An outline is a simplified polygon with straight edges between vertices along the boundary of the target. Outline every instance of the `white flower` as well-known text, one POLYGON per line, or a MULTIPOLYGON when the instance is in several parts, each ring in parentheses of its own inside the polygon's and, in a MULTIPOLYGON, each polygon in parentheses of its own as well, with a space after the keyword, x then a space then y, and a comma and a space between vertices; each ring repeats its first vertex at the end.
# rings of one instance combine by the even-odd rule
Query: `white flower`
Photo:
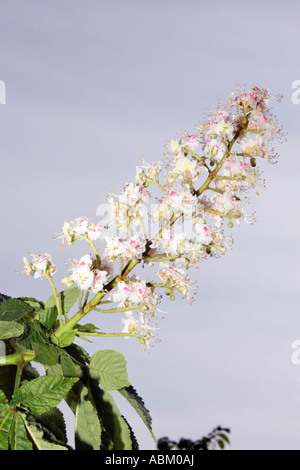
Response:
POLYGON ((71 265, 68 269, 70 274, 69 279, 82 290, 90 290, 93 292, 97 292, 102 290, 107 279, 108 271, 101 271, 94 268, 95 264, 95 260, 92 259, 91 255, 87 254, 80 258, 80 260, 74 259, 71 263, 71 265))
POLYGON ((139 235, 135 235, 131 237, 124 239, 120 238, 116 236, 115 237, 108 235, 105 237, 106 243, 106 247, 104 251, 104 256, 112 260, 116 259, 117 257, 121 257, 124 261, 128 261, 132 259, 141 259, 146 248, 146 241, 143 237, 139 235))
POLYGON ((187 296, 189 296, 190 291, 193 285, 192 281, 189 279, 185 270, 181 268, 174 266, 169 263, 160 263, 160 269, 157 273, 157 276, 162 280, 165 285, 178 289, 182 293, 187 296))
POLYGON ((104 285, 106 284, 108 279, 108 275, 107 271, 101 271, 97 269, 96 268, 93 272, 94 276, 93 283, 90 290, 92 291, 90 292, 96 293, 103 290, 104 285))
MULTIPOLYGON (((251 108, 255 110, 263 111, 266 109, 266 105, 271 97, 269 90, 265 87, 254 87, 247 93, 242 93, 236 98, 236 102, 241 106, 245 108, 251 108)), ((274 98, 280 99, 280 97, 271 96, 274 98)))
POLYGON ((63 230, 62 235, 56 238, 62 238, 68 245, 72 245, 77 238, 84 237, 88 238, 93 241, 101 238, 104 228, 101 224, 96 224, 85 217, 81 217, 76 219, 73 221, 65 221, 63 225, 63 230))
POLYGON ((216 187, 227 192, 235 192, 240 190, 244 190, 250 187, 255 187, 259 183, 259 179, 260 175, 259 171, 249 163, 235 156, 230 156, 225 162, 222 168, 222 176, 233 178, 232 180, 224 179, 219 179, 215 181, 216 187))
POLYGON ((212 241, 213 239, 212 235, 211 228, 206 224, 197 223, 195 226, 195 230, 197 235, 197 239, 198 243, 208 246, 212 241))
POLYGON ((240 145, 243 153, 256 157, 261 157, 259 158, 267 159, 269 151, 268 146, 263 135, 259 134, 251 134, 251 136, 247 135, 243 137, 240 141, 240 145))
POLYGON ((162 167, 162 163, 160 162, 155 162, 151 164, 148 163, 142 159, 140 161, 140 165, 136 167, 136 180, 135 180, 137 184, 142 185, 147 181, 159 182, 158 181, 158 177, 160 173, 162 167))
POLYGON ((225 150, 225 147, 223 143, 218 141, 217 139, 212 138, 207 141, 204 147, 204 153, 210 155, 214 160, 215 158, 218 162, 222 158, 225 150))
POLYGON ((159 329, 156 327, 150 327, 149 323, 146 317, 143 313, 140 313, 139 318, 135 318, 131 312, 126 312, 125 316, 126 317, 122 319, 123 327, 122 333, 128 333, 132 334, 139 335, 141 344, 145 345, 145 346, 149 347, 151 340, 153 340, 153 332, 159 329))
POLYGON ((253 216, 246 216, 244 212, 243 205, 242 201, 233 197, 225 192, 226 193, 213 195, 210 199, 211 205, 211 210, 219 212, 223 214, 230 220, 234 219, 238 225, 242 220, 249 223, 253 223, 254 220, 253 216))
POLYGON ((138 280, 129 282, 122 281, 118 283, 117 289, 110 294, 109 299, 115 302, 119 302, 120 307, 125 307, 138 306, 138 308, 144 311, 150 311, 151 314, 154 315, 156 310, 157 304, 160 298, 160 296, 154 292, 151 288, 147 286, 145 281, 138 278, 136 279, 138 280))
POLYGON ((92 222, 90 222, 90 223, 87 230, 87 238, 88 238, 93 241, 100 239, 102 236, 104 228, 103 226, 99 224, 95 224, 92 222))
POLYGON ((75 259, 71 262, 71 266, 69 268, 70 278, 79 288, 83 290, 87 290, 91 288, 93 284, 94 279, 94 275, 91 270, 92 264, 92 259, 90 255, 85 255, 79 260, 75 259))
POLYGON ((149 201, 150 193, 144 189, 146 188, 136 185, 132 183, 127 183, 124 187, 120 195, 116 196, 117 199, 119 204, 123 204, 127 206, 132 207, 138 208, 142 202, 146 202, 149 201))
POLYGON ((182 153, 182 147, 178 140, 171 140, 169 146, 170 144, 170 149, 173 155, 178 155, 182 153))
POLYGON ((189 187, 186 184, 183 189, 178 190, 172 189, 165 193, 161 200, 155 206, 153 212, 153 219, 155 223, 162 220, 165 226, 171 223, 173 219, 177 219, 183 216, 184 217, 191 220, 200 216, 203 214, 203 206, 196 196, 192 194, 189 187))
POLYGON ((192 181, 190 182, 195 182, 198 178, 206 173, 206 169, 200 162, 195 159, 183 155, 175 156, 169 166, 166 176, 168 182, 172 184, 176 180, 183 182, 192 181))
POLYGON ((141 209, 142 204, 146 203, 150 201, 150 193, 143 186, 135 185, 132 183, 128 183, 123 189, 120 195, 110 193, 107 199, 111 207, 112 211, 111 220, 115 225, 126 233, 129 231, 128 229, 131 223, 139 223, 137 216, 137 212, 141 209))
POLYGON ((85 235, 87 232, 88 227, 89 223, 88 219, 85 217, 79 217, 81 218, 76 218, 71 224, 71 230, 77 235, 85 235))
POLYGON ((189 135, 186 133, 182 138, 180 141, 181 146, 186 148, 194 152, 199 145, 200 142, 198 137, 194 135, 189 135))
POLYGON ((212 122, 210 124, 210 128, 209 133, 214 137, 219 137, 224 138, 229 141, 233 140, 235 128, 229 120, 225 118, 222 118, 212 122))
POLYGON ((28 278, 30 274, 36 279, 41 277, 46 274, 52 276, 56 273, 56 269, 52 261, 51 255, 46 253, 38 255, 32 253, 28 253, 32 256, 32 260, 31 264, 26 257, 23 258, 24 266, 23 272, 28 278))
POLYGON ((175 232, 174 234, 165 234, 163 238, 158 238, 155 240, 153 240, 151 246, 154 248, 163 250, 166 255, 170 257, 179 258, 184 258, 188 264, 191 263, 195 263, 201 259, 204 253, 202 245, 196 241, 190 238, 188 238, 186 233, 179 233, 175 232))

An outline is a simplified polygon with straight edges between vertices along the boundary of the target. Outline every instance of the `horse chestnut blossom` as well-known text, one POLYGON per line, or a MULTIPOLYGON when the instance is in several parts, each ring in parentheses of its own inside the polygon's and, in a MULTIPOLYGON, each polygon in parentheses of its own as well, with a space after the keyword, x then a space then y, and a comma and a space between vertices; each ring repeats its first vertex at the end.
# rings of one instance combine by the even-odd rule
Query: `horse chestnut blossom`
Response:
POLYGON ((87 239, 93 241, 98 240, 102 235, 104 228, 101 224, 96 224, 85 217, 80 217, 72 221, 64 221, 62 236, 58 237, 63 239, 63 243, 65 242, 69 245, 71 245, 79 238, 87 239))
POLYGON ((92 259, 91 255, 89 254, 80 258, 80 260, 73 260, 68 270, 70 274, 68 279, 73 282, 79 289, 84 290, 89 290, 93 293, 96 293, 102 290, 104 286, 107 281, 108 275, 108 271, 100 271, 97 267, 97 261, 92 259))
POLYGON ((114 302, 119 302, 119 307, 130 307, 132 310, 135 307, 145 312, 148 311, 151 315, 155 315, 158 302, 160 297, 152 288, 147 286, 145 281, 138 278, 134 279, 129 279, 129 282, 125 282, 123 281, 119 282, 117 290, 113 291, 108 298, 114 302))
MULTIPOLYGON (((158 306, 164 293, 172 300, 179 294, 191 302, 194 285, 187 271, 209 257, 225 254, 233 238, 226 232, 243 221, 251 223, 255 220, 246 211, 250 190, 263 186, 258 161, 275 162, 277 157, 273 147, 273 139, 283 142, 284 136, 268 106, 270 99, 280 100, 281 96, 272 96, 267 88, 253 86, 248 93, 238 88, 235 94, 231 94, 224 106, 219 105, 209 112, 193 133, 184 132, 181 138, 169 142, 167 148, 168 157, 165 162, 158 161, 148 163, 142 159, 137 167, 133 179, 125 184, 119 194, 111 192, 107 199, 110 209, 108 218, 95 224, 85 217, 80 217, 72 221, 65 221, 61 238, 69 245, 80 239, 88 243, 93 252, 70 262, 68 267, 69 275, 64 280, 65 286, 75 285, 81 292, 79 310, 72 317, 61 322, 54 334, 56 342, 68 332, 73 331, 79 336, 78 322, 92 310, 105 313, 124 312, 123 329, 121 333, 98 333, 99 336, 133 336, 138 338, 142 344, 148 347, 155 341, 159 311, 158 306), (137 273, 131 272, 139 267, 147 267, 148 279, 144 279, 146 269, 137 273), (100 249, 95 246, 96 242, 105 245, 100 249)), ((50 255, 34 256, 32 263, 25 259, 24 274, 40 277, 46 273, 51 278, 55 272, 50 255)))
POLYGON ((46 253, 38 255, 32 253, 28 253, 32 256, 32 260, 31 264, 25 256, 23 259, 24 265, 24 269, 23 273, 29 278, 31 274, 35 279, 40 278, 43 276, 48 276, 52 277, 55 273, 56 269, 52 261, 52 256, 46 253))
POLYGON ((136 235, 131 237, 123 239, 116 236, 105 236, 106 246, 103 254, 105 259, 106 258, 112 261, 119 257, 126 262, 133 259, 142 259, 144 253, 146 248, 146 240, 139 236, 140 235, 136 235))
POLYGON ((133 334, 140 337, 140 343, 148 347, 155 337, 154 332, 159 329, 156 327, 150 327, 148 322, 143 313, 139 313, 139 317, 133 316, 132 312, 125 312, 125 318, 122 319, 123 327, 122 333, 126 334, 127 333, 133 334))
POLYGON ((190 292, 193 287, 194 283, 189 279, 185 270, 177 266, 172 265, 167 262, 163 263, 160 263, 160 268, 157 275, 163 283, 163 285, 168 286, 169 290, 167 293, 174 295, 173 292, 174 288, 178 290, 187 297, 190 298, 190 292))

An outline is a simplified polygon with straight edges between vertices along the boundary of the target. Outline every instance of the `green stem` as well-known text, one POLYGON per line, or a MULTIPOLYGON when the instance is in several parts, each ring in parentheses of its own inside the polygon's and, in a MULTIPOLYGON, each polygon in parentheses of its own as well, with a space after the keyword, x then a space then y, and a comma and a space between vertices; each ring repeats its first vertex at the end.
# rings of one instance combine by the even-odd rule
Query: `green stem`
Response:
POLYGON ((247 125, 249 120, 250 114, 246 115, 245 113, 243 122, 240 128, 236 133, 236 134, 230 142, 223 141, 226 147, 226 150, 221 160, 215 168, 209 175, 207 179, 203 184, 196 192, 195 194, 198 196, 202 194, 208 187, 211 182, 217 175, 217 174, 230 154, 232 148, 234 144, 244 130, 247 125))
POLYGON ((34 360, 36 356, 35 352, 33 350, 29 350, 24 353, 16 354, 9 355, 0 357, 0 366, 14 365, 18 366, 20 363, 21 365, 34 360))
POLYGON ((13 393, 15 393, 18 389, 20 385, 22 372, 23 370, 24 365, 20 362, 17 365, 17 370, 15 378, 14 390, 13 393))
POLYGON ((222 213, 222 212, 210 209, 205 209, 204 208, 205 212, 215 215, 230 219, 230 215, 229 215, 226 213, 222 213))
POLYGON ((82 304, 83 292, 84 291, 80 290, 78 301, 78 306, 80 312, 82 309, 82 304))
POLYGON ((153 283, 149 282, 146 284, 148 287, 161 288, 165 288, 167 289, 171 287, 167 285, 162 283, 161 284, 157 283, 153 283))
POLYGON ((100 269, 101 271, 101 260, 97 249, 94 244, 88 237, 81 235, 77 236, 76 239, 78 239, 80 238, 86 241, 90 245, 93 250, 97 261, 99 271, 100 269))
POLYGON ((87 303, 89 295, 89 291, 87 290, 85 298, 83 304, 83 306, 84 308, 87 303))
POLYGON ((237 153, 234 155, 239 156, 241 156, 251 158, 256 158, 258 157, 247 153, 237 153))
POLYGON ((71 331, 76 325, 83 317, 94 309, 101 301, 104 296, 111 290, 122 280, 126 278, 126 277, 135 266, 141 262, 140 258, 139 260, 131 260, 123 270, 121 276, 116 276, 110 283, 106 285, 103 291, 96 294, 93 299, 89 300, 91 301, 83 307, 82 311, 78 311, 75 315, 64 324, 60 325, 58 329, 53 333, 54 340, 55 344, 60 337, 60 336, 66 332, 71 331))
POLYGON ((148 261, 150 260, 154 262, 171 261, 175 261, 175 260, 180 257, 177 255, 169 256, 165 256, 161 255, 159 258, 159 256, 153 257, 150 255, 149 256, 145 256, 143 259, 148 261))
POLYGON ((207 158, 203 156, 201 157, 197 154, 193 152, 188 148, 186 147, 182 147, 183 150, 191 155, 199 161, 203 162, 204 158, 207 158))
POLYGON ((244 180, 246 177, 242 175, 232 176, 231 177, 229 176, 216 175, 214 178, 216 180, 234 180, 238 181, 240 180, 244 180))
POLYGON ((121 256, 119 259, 119 275, 121 275, 123 268, 123 259, 121 256))
POLYGON ((210 187, 209 185, 207 188, 207 190, 210 190, 216 192, 220 194, 224 194, 225 191, 220 189, 210 187))
POLYGON ((111 309, 107 309, 109 310, 94 308, 95 311, 103 313, 109 313, 107 314, 114 313, 123 312, 132 310, 141 309, 141 307, 142 305, 137 304, 139 305, 133 305, 126 307, 111 309))
MULTIPOLYGON (((85 336, 104 337, 135 337, 140 338, 140 335, 137 335, 133 333, 96 333, 98 332, 92 333, 87 333, 83 332, 82 334, 85 336)), ((80 337, 80 333, 79 331, 79 335, 80 337)), ((78 331, 77 334, 78 336, 78 331)))
MULTIPOLYGON (((59 295, 56 289, 52 279, 50 275, 45 272, 44 275, 48 280, 50 284, 54 295, 57 308, 58 312, 59 322, 61 326, 63 324, 62 317, 62 313, 61 304, 60 300, 59 295)), ((67 317, 66 320, 67 322, 67 317)))

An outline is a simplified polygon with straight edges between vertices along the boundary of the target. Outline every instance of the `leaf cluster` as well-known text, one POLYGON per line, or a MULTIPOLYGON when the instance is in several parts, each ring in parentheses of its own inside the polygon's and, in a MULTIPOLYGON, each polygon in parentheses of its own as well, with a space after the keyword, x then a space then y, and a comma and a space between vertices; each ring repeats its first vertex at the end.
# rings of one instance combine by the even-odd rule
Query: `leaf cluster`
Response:
MULTIPOLYGON (((74 441, 76 450, 138 450, 138 444, 132 428, 117 406, 111 392, 116 391, 126 399, 140 417, 155 440, 152 430, 152 419, 142 399, 129 381, 125 359, 119 352, 112 350, 99 350, 91 356, 82 348, 74 343, 77 331, 84 332, 95 331, 94 325, 76 325, 69 336, 62 338, 59 344, 53 343, 53 333, 57 325, 58 313, 53 296, 45 303, 32 298, 13 298, 0 295, 0 340, 4 343, 6 355, 0 358, 0 450, 72 450, 68 443, 64 417, 58 406, 63 399, 75 415, 74 441), (43 365, 44 375, 40 375, 34 363, 43 365)), ((64 317, 78 298, 78 288, 71 288, 59 293, 64 317)))
POLYGON ((203 436, 201 439, 194 441, 185 438, 181 438, 178 442, 169 440, 168 436, 158 439, 157 444, 157 448, 162 451, 179 450, 197 451, 200 450, 224 450, 226 446, 230 444, 229 436, 230 432, 230 429, 218 426, 210 432, 207 436, 203 436))

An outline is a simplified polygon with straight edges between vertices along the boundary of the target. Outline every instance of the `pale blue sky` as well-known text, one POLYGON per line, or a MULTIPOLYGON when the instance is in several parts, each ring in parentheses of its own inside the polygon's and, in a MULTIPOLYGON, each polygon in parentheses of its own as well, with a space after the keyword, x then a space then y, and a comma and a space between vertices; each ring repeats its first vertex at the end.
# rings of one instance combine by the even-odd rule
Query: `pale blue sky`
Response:
MULTIPOLYGON (((236 85, 265 85, 275 94, 284 94, 283 103, 274 105, 278 119, 288 133, 288 143, 277 147, 281 156, 278 165, 262 165, 267 184, 258 197, 252 196, 251 209, 256 211, 257 224, 234 229, 234 248, 223 259, 206 261, 197 273, 199 288, 196 302, 190 307, 182 301, 162 304, 169 312, 161 323, 161 342, 148 356, 136 342, 120 340, 98 342, 89 348, 116 348, 127 358, 130 378, 152 413, 155 436, 199 438, 218 424, 232 428, 232 449, 300 449, 300 368, 291 363, 292 342, 300 338, 299 317, 299 148, 300 106, 292 103, 292 82, 300 78, 299 48, 300 44, 299 22, 300 6, 298 1, 177 1, 129 1, 12 0, 1 3, 0 34, 0 79, 6 82, 8 103, 0 105, 1 195, 2 229, 0 291, 13 296, 35 296, 44 300, 50 295, 48 284, 15 274, 28 250, 51 253, 60 271, 56 282, 65 275, 64 261, 81 253, 83 247, 60 248, 60 242, 52 240, 52 233, 60 231, 64 220, 84 215, 95 219, 97 206, 104 202, 109 191, 120 191, 126 177, 133 178, 136 164, 142 156, 148 161, 162 159, 166 140, 176 137, 184 128, 192 132, 206 110, 220 99, 224 101, 236 85)), ((143 448, 151 448, 151 439, 138 423, 137 434, 143 448)))

